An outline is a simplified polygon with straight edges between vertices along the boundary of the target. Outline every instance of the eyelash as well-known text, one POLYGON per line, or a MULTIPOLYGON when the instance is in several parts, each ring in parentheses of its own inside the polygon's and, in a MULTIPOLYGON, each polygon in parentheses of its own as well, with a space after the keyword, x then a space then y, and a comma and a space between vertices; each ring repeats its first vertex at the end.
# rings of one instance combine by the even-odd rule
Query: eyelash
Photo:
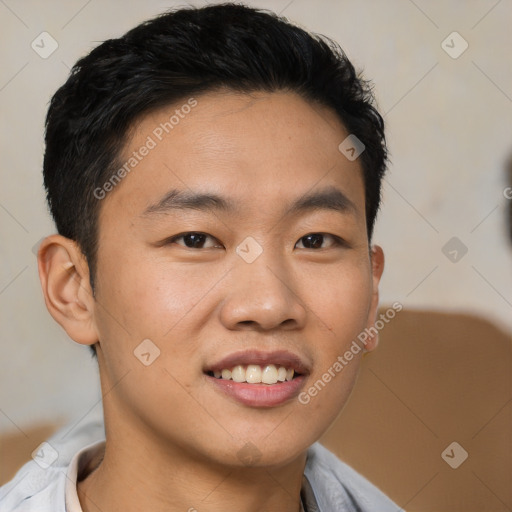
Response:
MULTIPOLYGON (((297 242, 298 243, 305 238, 315 235, 320 235, 324 237, 330 237, 333 241, 333 245, 330 247, 318 249, 309 249, 316 251, 336 247, 343 247, 347 248, 348 246, 347 242, 341 238, 335 235, 327 233, 319 232, 313 232, 305 235, 300 238, 297 242)), ((179 234, 166 239, 162 245, 169 245, 174 243, 178 240, 188 235, 202 235, 211 238, 212 240, 216 240, 214 237, 206 233, 200 232, 196 232, 192 231, 179 234)), ((194 249, 193 247, 189 247, 185 245, 177 244, 185 248, 190 249, 194 249)), ((205 249, 217 248, 215 247, 208 247, 205 249)), ((204 248, 195 248, 200 250, 204 248)), ((303 248, 307 250, 309 248, 303 248)))

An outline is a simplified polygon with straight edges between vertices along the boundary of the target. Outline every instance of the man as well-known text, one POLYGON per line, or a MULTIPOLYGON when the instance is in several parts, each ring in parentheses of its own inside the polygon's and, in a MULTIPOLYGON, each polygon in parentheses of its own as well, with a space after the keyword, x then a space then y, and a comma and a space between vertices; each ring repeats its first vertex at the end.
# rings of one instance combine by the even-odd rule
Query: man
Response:
POLYGON ((372 94, 337 45, 294 26, 274 15, 239 5, 227 4, 176 10, 139 25, 119 39, 104 42, 76 64, 68 80, 54 95, 47 115, 44 184, 58 233, 43 240, 37 258, 47 310, 75 342, 92 347, 98 359, 103 397, 105 440, 101 423, 81 425, 50 440, 40 458, 56 455, 45 464, 28 463, 0 493, 4 510, 45 511, 287 511, 398 510, 384 494, 316 442, 341 412, 355 382, 362 353, 377 346, 377 334, 357 344, 360 333, 373 328, 378 306, 378 287, 384 264, 383 250, 371 243, 387 156, 382 118, 374 108, 372 94), (342 364, 338 358, 349 350, 354 355, 342 364))

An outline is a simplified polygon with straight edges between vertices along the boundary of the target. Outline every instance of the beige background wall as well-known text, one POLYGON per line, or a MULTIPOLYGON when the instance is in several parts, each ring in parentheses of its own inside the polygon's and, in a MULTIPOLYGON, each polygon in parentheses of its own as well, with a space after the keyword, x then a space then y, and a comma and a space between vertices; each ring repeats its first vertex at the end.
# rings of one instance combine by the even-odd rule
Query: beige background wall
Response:
MULTIPOLYGON (((400 301, 406 308, 466 312, 484 316, 510 335, 512 331, 512 250, 506 239, 505 215, 512 195, 505 180, 504 164, 512 153, 512 31, 512 3, 508 0, 431 1, 385 0, 278 0, 247 2, 279 12, 308 29, 337 39, 357 67, 364 68, 365 75, 374 81, 381 112, 385 114, 392 163, 384 187, 384 201, 374 240, 385 248, 387 268, 381 284, 382 304, 400 301), (451 32, 458 31, 470 46, 455 60, 440 45, 451 32), (441 248, 455 235, 468 250, 455 264, 446 257, 441 248)), ((42 300, 33 246, 54 229, 47 212, 42 184, 43 122, 49 98, 64 81, 75 60, 106 38, 118 36, 137 23, 179 3, 170 1, 123 2, 118 0, 62 1, 0 1, 0 115, 0 233, 0 326, 2 350, 0 360, 0 432, 16 432, 32 424, 80 418, 99 403, 96 365, 87 351, 73 344, 49 316, 42 300), (45 60, 31 48, 31 42, 43 31, 50 33, 60 46, 45 60)), ((454 53, 462 43, 448 39, 454 53)))

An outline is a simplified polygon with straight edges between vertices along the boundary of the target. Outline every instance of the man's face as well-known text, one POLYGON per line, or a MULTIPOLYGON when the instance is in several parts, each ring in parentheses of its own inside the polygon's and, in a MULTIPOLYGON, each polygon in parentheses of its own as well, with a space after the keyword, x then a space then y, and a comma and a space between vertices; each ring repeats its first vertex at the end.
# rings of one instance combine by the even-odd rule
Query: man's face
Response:
POLYGON ((372 270, 366 230, 364 185, 359 161, 349 161, 337 148, 348 134, 332 111, 309 103, 292 93, 239 95, 232 93, 210 93, 196 97, 197 103, 166 132, 161 127, 181 105, 161 109, 139 122, 120 159, 123 164, 137 151, 141 159, 101 203, 94 323, 100 341, 97 347, 102 380, 107 428, 119 435, 155 443, 227 465, 242 465, 250 459, 264 465, 281 464, 302 454, 332 423, 349 396, 357 374, 361 352, 305 405, 297 396, 310 388, 349 348, 355 337, 374 320, 378 277, 372 270), (272 382, 284 376, 282 368, 295 370, 295 378, 271 384, 235 381, 263 378, 272 382), (157 144, 141 157, 140 147, 152 145, 157 144))

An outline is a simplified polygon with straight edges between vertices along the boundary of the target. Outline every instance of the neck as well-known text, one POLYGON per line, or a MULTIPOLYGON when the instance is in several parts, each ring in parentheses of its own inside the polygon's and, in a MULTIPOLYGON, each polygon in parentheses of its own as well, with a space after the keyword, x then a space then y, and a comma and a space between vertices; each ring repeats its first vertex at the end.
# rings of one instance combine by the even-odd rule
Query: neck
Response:
POLYGON ((297 512, 301 510, 300 492, 306 459, 305 452, 296 460, 279 467, 244 467, 224 466, 186 452, 177 447, 157 447, 148 442, 126 443, 121 438, 108 436, 103 460, 97 469, 78 484, 78 496, 84 512, 115 511, 129 512, 143 510, 155 512, 241 512, 258 512, 262 510, 278 510, 284 512, 297 512))

